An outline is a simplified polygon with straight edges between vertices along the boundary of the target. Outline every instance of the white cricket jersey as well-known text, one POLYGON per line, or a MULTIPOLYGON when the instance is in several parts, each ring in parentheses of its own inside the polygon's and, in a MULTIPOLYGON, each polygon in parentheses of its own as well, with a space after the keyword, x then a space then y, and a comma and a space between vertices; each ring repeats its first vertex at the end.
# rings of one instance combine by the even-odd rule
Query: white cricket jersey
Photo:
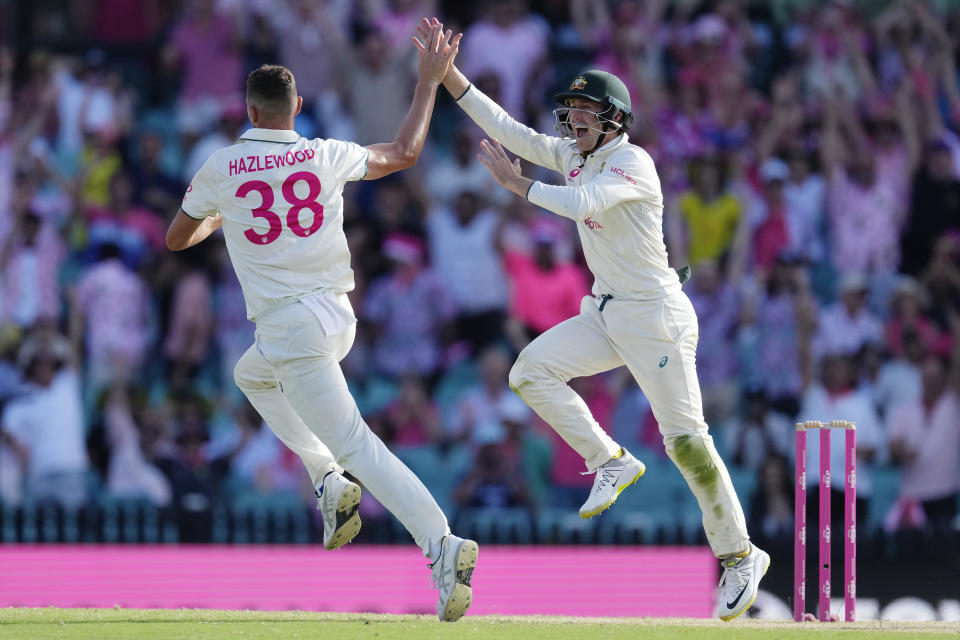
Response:
POLYGON ((247 308, 247 317, 253 321, 274 307, 322 292, 346 292, 355 288, 348 247, 343 228, 343 206, 342 191, 346 182, 362 179, 366 173, 367 149, 352 142, 320 139, 307 140, 292 130, 254 129, 245 132, 236 143, 213 153, 194 177, 182 201, 182 211, 191 218, 200 219, 221 213, 227 249, 242 288, 247 308))
POLYGON ((617 298, 644 300, 660 298, 680 289, 678 275, 668 264, 662 229, 663 201, 660 185, 653 161, 643 149, 628 142, 626 136, 617 137, 583 160, 575 141, 538 133, 513 119, 473 85, 457 102, 471 118, 492 138, 514 153, 533 163, 563 173, 566 186, 554 186, 535 181, 528 190, 527 199, 534 204, 576 221, 587 264, 595 279, 592 289, 594 296, 609 294, 617 298))

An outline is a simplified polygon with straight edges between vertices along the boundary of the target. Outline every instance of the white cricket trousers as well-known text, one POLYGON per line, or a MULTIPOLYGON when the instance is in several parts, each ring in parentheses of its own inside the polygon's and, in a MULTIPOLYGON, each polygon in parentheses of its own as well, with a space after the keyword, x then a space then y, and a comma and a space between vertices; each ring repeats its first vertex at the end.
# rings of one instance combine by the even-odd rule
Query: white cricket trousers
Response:
POLYGON ((427 557, 449 531, 445 516, 425 486, 383 443, 362 419, 355 401, 349 392, 339 362, 349 351, 355 336, 355 321, 343 322, 343 310, 352 314, 346 294, 323 294, 320 315, 317 311, 316 299, 292 303, 278 308, 259 320, 256 327, 255 342, 238 361, 234 374, 236 383, 282 442, 300 456, 316 487, 330 470, 346 469, 404 525, 427 557), (341 306, 339 318, 322 314, 332 303, 341 306), (331 325, 337 333, 328 336, 331 325))
POLYGON ((601 300, 588 295, 583 299, 580 314, 553 327, 532 341, 520 354, 509 375, 510 386, 585 459, 587 470, 593 470, 610 459, 620 448, 599 425, 584 402, 566 383, 572 378, 588 376, 626 365, 649 401, 664 440, 666 452, 680 470, 702 509, 704 529, 712 550, 718 558, 741 553, 750 550, 744 515, 727 471, 707 431, 695 365, 698 328, 695 312, 687 296, 678 290, 661 299, 648 301, 609 299, 600 312, 601 300))

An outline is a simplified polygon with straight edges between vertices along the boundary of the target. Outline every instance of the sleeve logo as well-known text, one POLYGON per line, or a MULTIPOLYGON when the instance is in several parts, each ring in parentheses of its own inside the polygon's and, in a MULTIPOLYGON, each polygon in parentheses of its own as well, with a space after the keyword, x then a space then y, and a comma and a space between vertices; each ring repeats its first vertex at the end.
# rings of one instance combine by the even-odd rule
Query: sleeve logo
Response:
POLYGON ((618 167, 611 167, 610 172, 613 174, 621 177, 630 183, 634 185, 640 185, 637 179, 625 172, 622 168, 618 167))

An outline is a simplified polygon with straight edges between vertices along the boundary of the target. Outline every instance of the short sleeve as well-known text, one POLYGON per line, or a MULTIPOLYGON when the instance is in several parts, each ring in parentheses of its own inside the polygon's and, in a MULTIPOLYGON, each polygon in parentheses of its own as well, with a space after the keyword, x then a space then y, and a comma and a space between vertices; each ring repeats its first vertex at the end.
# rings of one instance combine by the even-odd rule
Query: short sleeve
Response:
POLYGON ((216 215, 219 209, 217 196, 218 192, 217 186, 218 176, 213 154, 200 168, 187 188, 181 206, 181 210, 190 217, 199 220, 216 215))
POLYGON ((345 182, 360 180, 364 178, 367 172, 367 162, 369 153, 366 148, 352 142, 336 140, 328 140, 324 142, 326 161, 337 176, 345 182))

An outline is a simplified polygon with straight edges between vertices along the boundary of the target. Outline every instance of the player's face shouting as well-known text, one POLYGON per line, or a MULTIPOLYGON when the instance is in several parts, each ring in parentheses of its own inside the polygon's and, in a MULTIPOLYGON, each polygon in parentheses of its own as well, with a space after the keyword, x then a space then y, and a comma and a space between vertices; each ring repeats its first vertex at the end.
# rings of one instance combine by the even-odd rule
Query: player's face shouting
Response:
POLYGON ((568 123, 577 142, 578 148, 582 151, 590 151, 596 143, 598 136, 604 135, 597 114, 604 109, 600 103, 591 100, 580 98, 573 98, 568 101, 568 123))

